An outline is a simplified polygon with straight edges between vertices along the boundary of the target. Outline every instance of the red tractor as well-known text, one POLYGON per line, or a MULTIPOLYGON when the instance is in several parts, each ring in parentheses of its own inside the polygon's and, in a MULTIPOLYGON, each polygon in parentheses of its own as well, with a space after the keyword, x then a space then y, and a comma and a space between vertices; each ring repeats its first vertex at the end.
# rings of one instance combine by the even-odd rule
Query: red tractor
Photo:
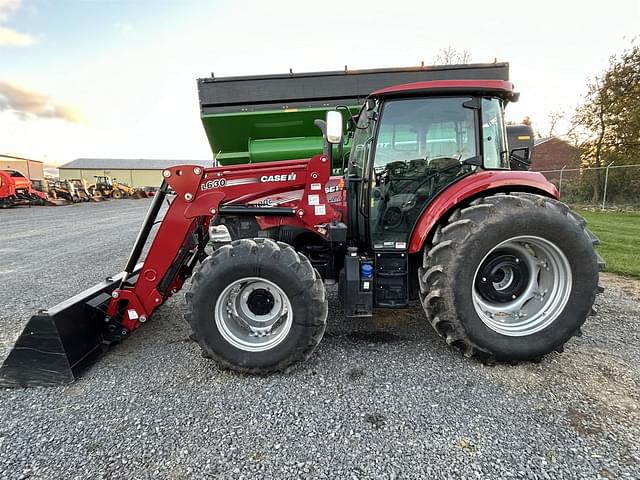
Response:
POLYGON ((345 317, 372 317, 376 309, 403 309, 418 300, 437 334, 466 355, 501 361, 531 360, 561 349, 569 339, 578 334, 594 303, 602 263, 594 248, 598 240, 585 228, 585 221, 558 200, 558 190, 539 173, 511 170, 502 108, 519 97, 507 80, 430 80, 384 88, 371 92, 358 115, 350 119, 350 154, 340 175, 331 176, 336 154, 343 142, 343 117, 339 111, 328 111, 325 121, 315 121, 324 141, 324 151, 306 159, 209 167, 182 165, 163 170, 164 183, 154 197, 123 273, 31 318, 0 371, 0 380, 6 386, 70 383, 112 343, 121 340, 150 319, 156 310, 192 277, 186 297, 189 324, 204 353, 224 368, 259 374, 281 371, 310 357, 322 338, 328 317, 325 284, 337 282, 345 317), (165 199, 172 199, 143 263, 137 263, 165 199), (230 237, 207 256, 209 231, 226 231, 230 237))

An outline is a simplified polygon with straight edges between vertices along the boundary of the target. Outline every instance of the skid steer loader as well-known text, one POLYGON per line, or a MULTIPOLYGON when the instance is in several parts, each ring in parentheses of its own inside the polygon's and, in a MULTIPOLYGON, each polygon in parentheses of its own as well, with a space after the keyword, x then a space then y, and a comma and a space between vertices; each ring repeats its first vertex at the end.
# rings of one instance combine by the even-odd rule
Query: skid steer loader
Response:
POLYGON ((192 276, 186 297, 188 321, 204 354, 222 367, 256 375, 280 371, 310 357, 320 341, 326 327, 327 305, 324 283, 337 283, 345 317, 372 317, 375 309, 402 309, 419 300, 434 331, 467 356, 506 361, 532 360, 557 350, 578 333, 594 304, 602 263, 594 248, 597 242, 581 218, 559 201, 557 189, 539 173, 511 170, 502 108, 519 97, 506 78, 487 78, 491 72, 504 74, 504 65, 386 71, 334 72, 304 76, 263 77, 263 89, 251 87, 256 78, 203 80, 199 85, 203 120, 219 166, 178 165, 163 170, 163 183, 152 201, 123 272, 30 319, 0 370, 0 382, 7 386, 53 385, 72 382, 113 344, 141 327, 192 276), (140 257, 165 200, 170 202, 143 262, 140 257), (229 236, 210 256, 205 253, 211 229, 229 236), (233 103, 240 83, 260 97, 233 103), (309 120, 319 134, 321 151, 312 153, 318 146, 309 120), (362 105, 356 116, 348 113, 352 105, 362 105), (237 142, 243 121, 245 141, 237 142), (285 160, 275 162, 278 150, 285 160), (230 108, 243 114, 229 116, 230 108), (345 125, 350 135, 343 141, 345 125))

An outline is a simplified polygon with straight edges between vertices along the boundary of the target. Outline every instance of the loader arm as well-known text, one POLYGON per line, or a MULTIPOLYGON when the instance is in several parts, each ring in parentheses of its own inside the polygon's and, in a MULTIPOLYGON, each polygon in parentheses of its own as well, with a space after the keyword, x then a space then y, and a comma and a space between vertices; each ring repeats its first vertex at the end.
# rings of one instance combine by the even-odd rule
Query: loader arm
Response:
POLYGON ((136 329, 153 314, 155 310, 180 289, 201 258, 208 239, 208 226, 212 217, 225 214, 237 215, 289 217, 289 223, 306 229, 326 238, 329 222, 340 220, 341 214, 327 202, 325 187, 331 174, 327 156, 320 155, 305 160, 210 168, 189 165, 172 167, 163 171, 164 183, 159 193, 154 199, 126 266, 121 285, 111 293, 112 297, 106 310, 108 322, 116 322, 128 331, 136 329), (132 275, 169 187, 176 194, 165 214, 135 283, 129 286, 126 281, 132 275), (303 189, 302 197, 285 207, 255 206, 237 202, 238 198, 248 202, 257 197, 303 189))

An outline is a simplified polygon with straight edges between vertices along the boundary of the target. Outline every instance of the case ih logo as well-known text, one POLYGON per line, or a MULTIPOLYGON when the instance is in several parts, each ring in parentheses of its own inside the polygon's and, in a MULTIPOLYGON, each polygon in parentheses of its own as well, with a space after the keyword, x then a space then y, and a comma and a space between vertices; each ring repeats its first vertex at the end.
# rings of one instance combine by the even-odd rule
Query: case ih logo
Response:
POLYGON ((260 177, 260 181, 264 183, 265 182, 272 182, 291 181, 296 179, 296 173, 291 172, 293 173, 288 174, 274 175, 267 175, 260 177))

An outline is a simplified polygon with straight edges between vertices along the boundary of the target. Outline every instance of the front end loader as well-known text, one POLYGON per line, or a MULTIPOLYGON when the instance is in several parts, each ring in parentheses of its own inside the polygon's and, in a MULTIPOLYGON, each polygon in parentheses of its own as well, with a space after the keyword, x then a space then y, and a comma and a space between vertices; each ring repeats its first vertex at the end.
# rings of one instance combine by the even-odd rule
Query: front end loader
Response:
POLYGON ((217 155, 218 166, 179 165, 163 170, 163 183, 152 201, 123 272, 53 308, 33 316, 0 369, 0 384, 7 386, 53 385, 72 382, 115 342, 121 341, 141 326, 192 277, 186 299, 187 319, 204 354, 223 368, 251 374, 265 374, 284 370, 310 357, 324 334, 327 315, 325 284, 337 283, 345 318, 373 317, 375 309, 402 309, 419 300, 435 333, 467 356, 510 362, 534 360, 552 351, 559 351, 580 329, 593 307, 602 262, 595 250, 597 240, 585 227, 585 221, 558 200, 557 189, 539 173, 512 170, 503 109, 519 97, 507 79, 485 79, 486 71, 476 65, 458 68, 466 77, 457 79, 453 68, 427 70, 423 81, 386 86, 388 71, 375 71, 362 82, 373 89, 361 97, 352 78, 330 98, 362 104, 357 115, 342 107, 321 109, 326 121, 308 116, 316 101, 318 75, 302 77, 295 88, 274 87, 273 77, 264 78, 274 98, 270 104, 263 98, 241 106, 200 89, 204 123, 214 152, 229 147, 217 155), (206 127, 210 114, 220 126, 221 110, 239 108, 233 136, 246 131, 244 146, 206 127), (299 130, 311 120, 321 139, 320 151, 305 158, 310 142, 300 140, 299 130), (264 113, 287 94, 296 93, 272 119, 264 113), (150 234, 165 199, 170 203, 152 240, 150 234), (227 231, 209 256, 210 232, 227 231), (240 156, 269 157, 247 164, 236 162, 240 156), (292 127, 291 137, 282 137, 286 124, 292 127), (152 241, 145 259, 141 256, 148 240, 152 241), (286 159, 274 162, 277 148, 286 159), (431 78, 446 72, 452 79, 431 78), (255 107, 255 122, 247 121, 255 107), (289 122, 282 122, 289 109, 289 122))

